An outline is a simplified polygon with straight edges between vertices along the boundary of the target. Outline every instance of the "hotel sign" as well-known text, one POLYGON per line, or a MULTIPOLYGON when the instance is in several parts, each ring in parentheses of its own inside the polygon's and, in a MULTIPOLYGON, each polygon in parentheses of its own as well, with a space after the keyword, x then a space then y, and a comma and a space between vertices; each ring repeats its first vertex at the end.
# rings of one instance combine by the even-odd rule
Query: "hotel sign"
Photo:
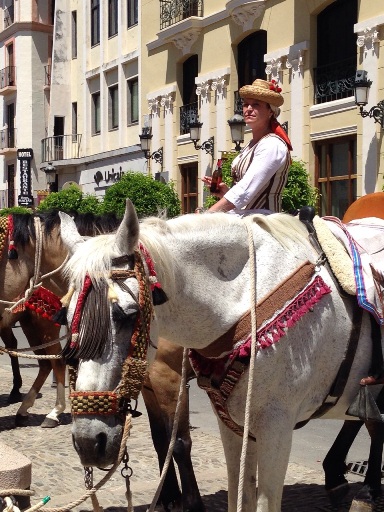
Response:
POLYGON ((31 161, 33 158, 33 151, 30 147, 29 149, 17 149, 17 158, 20 162, 20 194, 18 197, 18 206, 31 207, 33 204, 33 197, 31 191, 31 161))

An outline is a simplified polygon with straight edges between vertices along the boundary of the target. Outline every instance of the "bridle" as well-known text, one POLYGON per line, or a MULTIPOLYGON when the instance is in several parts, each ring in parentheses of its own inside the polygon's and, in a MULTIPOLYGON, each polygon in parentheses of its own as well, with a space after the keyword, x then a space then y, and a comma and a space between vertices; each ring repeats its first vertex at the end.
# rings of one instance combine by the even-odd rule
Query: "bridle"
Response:
MULTIPOLYGON (((122 290, 130 294, 138 304, 139 310, 136 317, 134 330, 132 335, 128 354, 123 364, 120 381, 113 391, 76 391, 76 385, 78 361, 71 360, 69 366, 69 381, 71 409, 73 416, 86 415, 100 415, 104 416, 113 415, 122 418, 129 412, 135 417, 136 405, 132 408, 131 401, 137 401, 147 370, 147 353, 150 341, 150 324, 153 317, 153 307, 149 280, 140 251, 134 251, 134 268, 112 270, 109 277, 112 282, 116 282, 122 290), (124 281, 129 278, 135 278, 139 286, 138 300, 124 281)), ((72 339, 71 343, 76 344, 78 339, 76 336, 81 318, 81 313, 77 321, 72 324, 72 339)), ((76 307, 80 312, 84 308, 86 297, 80 292, 76 307)), ((114 265, 121 264, 122 259, 112 261, 114 265)), ((117 302, 117 296, 112 294, 112 302, 117 302)))

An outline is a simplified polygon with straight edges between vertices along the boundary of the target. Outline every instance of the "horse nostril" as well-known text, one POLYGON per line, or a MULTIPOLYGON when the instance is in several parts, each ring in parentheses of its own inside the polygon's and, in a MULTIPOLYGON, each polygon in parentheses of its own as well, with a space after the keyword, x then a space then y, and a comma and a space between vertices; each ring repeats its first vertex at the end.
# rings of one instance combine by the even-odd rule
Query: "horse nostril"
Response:
POLYGON ((107 442, 107 435, 103 432, 96 435, 96 442, 95 447, 96 451, 99 455, 104 456, 105 454, 107 442))

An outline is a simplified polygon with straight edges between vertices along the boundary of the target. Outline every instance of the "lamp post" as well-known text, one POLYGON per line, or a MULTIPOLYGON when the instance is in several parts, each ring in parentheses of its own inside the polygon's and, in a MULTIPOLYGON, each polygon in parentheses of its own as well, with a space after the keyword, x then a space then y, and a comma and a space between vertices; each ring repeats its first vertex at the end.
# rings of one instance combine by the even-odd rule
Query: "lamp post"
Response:
POLYGON ((235 114, 234 116, 227 121, 230 127, 231 135, 231 139, 235 146, 235 151, 240 151, 241 149, 240 144, 244 142, 244 136, 245 128, 246 124, 243 117, 239 114, 235 114))
POLYGON ((214 136, 211 137, 200 145, 197 144, 201 137, 201 129, 204 124, 197 120, 189 122, 190 135, 190 139, 193 141, 195 149, 197 150, 201 149, 205 150, 207 154, 210 154, 213 158, 214 154, 214 136))
POLYGON ((152 159, 163 167, 163 147, 162 147, 155 151, 151 155, 150 150, 151 140, 153 136, 151 132, 151 127, 143 127, 142 132, 139 136, 140 140, 141 150, 143 151, 144 155, 147 160, 152 159))
POLYGON ((365 105, 367 105, 368 101, 369 94, 369 90, 373 82, 367 78, 367 72, 363 70, 357 70, 356 72, 354 86, 355 99, 355 103, 359 108, 359 113, 363 118, 368 117, 373 118, 375 122, 380 124, 382 129, 384 126, 384 100, 380 101, 377 105, 373 106, 369 111, 364 110, 365 105))
POLYGON ((47 166, 42 170, 45 172, 47 185, 48 185, 49 192, 57 192, 57 177, 56 170, 55 166, 52 165, 52 162, 48 162, 47 166))

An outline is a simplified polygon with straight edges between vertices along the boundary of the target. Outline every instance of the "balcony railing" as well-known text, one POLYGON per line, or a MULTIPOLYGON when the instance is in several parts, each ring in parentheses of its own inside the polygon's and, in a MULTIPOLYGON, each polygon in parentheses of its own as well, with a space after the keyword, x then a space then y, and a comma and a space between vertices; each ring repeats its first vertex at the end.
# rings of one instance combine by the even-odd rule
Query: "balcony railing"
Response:
POLYGON ((192 16, 196 16, 203 17, 203 12, 204 0, 160 0, 160 28, 161 30, 192 16))
POLYGON ((320 67, 314 69, 315 93, 314 103, 318 104, 344 98, 354 96, 354 82, 356 70, 356 57, 352 57, 348 59, 320 67))
POLYGON ((44 65, 45 73, 45 86, 50 86, 51 84, 51 65, 46 65, 45 67, 44 65))
POLYGON ((7 87, 14 86, 16 85, 16 67, 14 66, 8 66, 0 70, 0 89, 3 89, 7 87))
POLYGON ((6 28, 12 24, 14 23, 14 5, 12 5, 5 8, 4 9, 4 28, 6 28))
POLYGON ((189 133, 189 123, 198 120, 198 102, 193 102, 195 103, 188 104, 180 107, 180 133, 181 135, 189 133))
POLYGON ((80 157, 80 150, 82 134, 74 134, 72 135, 64 135, 49 137, 42 140, 42 161, 47 162, 61 160, 75 159, 80 157))
POLYGON ((243 101, 239 94, 239 91, 234 91, 234 114, 244 115, 243 114, 243 101))
POLYGON ((2 130, 0 130, 0 151, 2 151, 16 148, 16 129, 12 128, 6 128, 2 130))

